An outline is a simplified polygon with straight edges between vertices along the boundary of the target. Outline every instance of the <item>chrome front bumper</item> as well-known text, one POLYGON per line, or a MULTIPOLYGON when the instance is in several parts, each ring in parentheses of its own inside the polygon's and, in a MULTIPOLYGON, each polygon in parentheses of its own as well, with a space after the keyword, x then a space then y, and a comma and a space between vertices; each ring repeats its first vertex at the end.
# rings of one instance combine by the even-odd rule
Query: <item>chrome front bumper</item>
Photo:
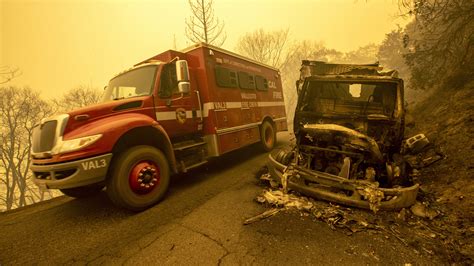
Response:
POLYGON ((112 153, 108 153, 103 155, 76 161, 54 164, 42 165, 36 164, 32 164, 30 168, 34 175, 34 183, 41 188, 50 189, 61 189, 78 187, 88 185, 105 181, 109 165, 112 157, 112 153))

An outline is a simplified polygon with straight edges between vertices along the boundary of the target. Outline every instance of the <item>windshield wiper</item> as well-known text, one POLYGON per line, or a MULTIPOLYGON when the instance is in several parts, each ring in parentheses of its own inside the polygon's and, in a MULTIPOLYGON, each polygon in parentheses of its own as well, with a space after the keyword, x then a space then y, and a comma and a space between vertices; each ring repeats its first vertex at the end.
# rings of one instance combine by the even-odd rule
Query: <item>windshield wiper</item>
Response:
POLYGON ((118 97, 113 99, 114 100, 118 100, 125 99, 125 98, 123 95, 122 97, 118 97))

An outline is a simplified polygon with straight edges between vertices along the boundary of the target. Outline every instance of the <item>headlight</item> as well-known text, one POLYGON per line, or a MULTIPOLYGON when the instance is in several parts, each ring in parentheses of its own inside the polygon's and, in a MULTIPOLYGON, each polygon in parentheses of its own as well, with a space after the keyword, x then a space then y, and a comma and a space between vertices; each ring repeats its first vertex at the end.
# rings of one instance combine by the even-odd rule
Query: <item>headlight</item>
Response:
POLYGON ((92 144, 102 137, 102 134, 98 134, 96 135, 89 136, 63 141, 61 141, 58 146, 55 147, 53 153, 57 154, 60 153, 64 153, 78 150, 86 147, 92 144))

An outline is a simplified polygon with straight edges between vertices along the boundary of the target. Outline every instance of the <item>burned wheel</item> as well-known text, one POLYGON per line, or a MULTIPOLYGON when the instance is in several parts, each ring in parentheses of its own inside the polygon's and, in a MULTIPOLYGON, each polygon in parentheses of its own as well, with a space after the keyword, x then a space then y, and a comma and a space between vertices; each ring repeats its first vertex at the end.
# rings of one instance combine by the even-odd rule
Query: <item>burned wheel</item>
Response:
POLYGON ((84 198, 92 196, 97 194, 101 192, 104 187, 104 185, 98 184, 94 184, 90 185, 79 187, 63 189, 60 189, 61 192, 66 195, 71 197, 78 198, 84 198))
POLYGON ((119 154, 117 159, 113 163, 110 176, 107 182, 106 192, 112 202, 119 206, 135 211, 141 211, 159 202, 165 195, 169 185, 170 177, 168 161, 161 151, 151 146, 136 146, 119 154))
POLYGON ((287 165, 289 165, 294 158, 294 153, 290 150, 285 150, 281 149, 273 152, 272 153, 272 157, 278 162, 286 166, 287 165))
POLYGON ((270 122, 266 121, 264 121, 261 126, 260 129, 260 137, 262 146, 265 151, 271 151, 275 145, 276 141, 276 134, 275 130, 273 126, 270 122))

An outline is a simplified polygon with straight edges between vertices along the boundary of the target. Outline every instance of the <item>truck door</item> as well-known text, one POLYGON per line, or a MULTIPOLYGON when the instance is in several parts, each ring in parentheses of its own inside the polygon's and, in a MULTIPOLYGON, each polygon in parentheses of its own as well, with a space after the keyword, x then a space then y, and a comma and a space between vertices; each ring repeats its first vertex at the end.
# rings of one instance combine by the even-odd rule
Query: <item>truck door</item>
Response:
POLYGON ((201 113, 199 109, 199 103, 196 91, 195 83, 191 85, 191 90, 187 93, 180 93, 178 89, 178 85, 176 69, 176 62, 172 62, 162 66, 159 75, 158 93, 155 101, 157 121, 161 124, 172 139, 176 137, 197 133, 202 130, 202 126, 201 113))

